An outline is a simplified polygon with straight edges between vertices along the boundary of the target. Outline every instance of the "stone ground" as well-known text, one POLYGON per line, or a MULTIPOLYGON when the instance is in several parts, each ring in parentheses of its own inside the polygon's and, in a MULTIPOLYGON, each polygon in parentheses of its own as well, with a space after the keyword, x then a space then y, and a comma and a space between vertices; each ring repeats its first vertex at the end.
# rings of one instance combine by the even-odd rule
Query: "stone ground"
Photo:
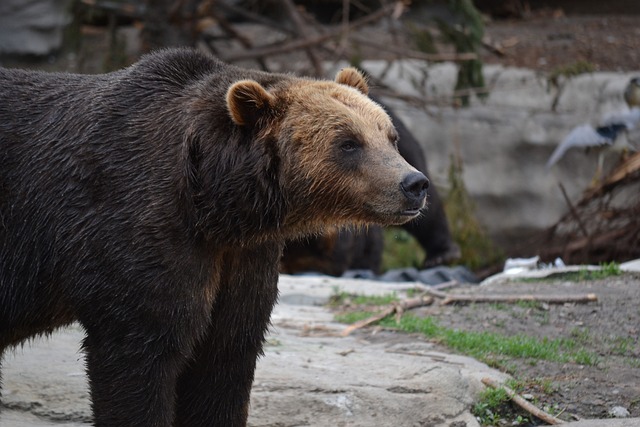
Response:
MULTIPOLYGON (((478 426, 469 411, 476 394, 482 387, 480 380, 484 375, 503 381, 505 375, 470 358, 449 354, 423 339, 402 334, 390 334, 383 339, 365 333, 343 338, 338 335, 345 325, 335 323, 330 309, 317 305, 328 302, 335 286, 353 293, 390 293, 396 286, 374 282, 316 278, 296 278, 283 276, 280 283, 281 297, 273 316, 273 326, 264 357, 259 362, 252 394, 250 426, 332 426, 478 426)), ((91 422, 86 380, 83 371, 82 355, 78 351, 83 332, 77 325, 56 333, 49 339, 32 342, 6 356, 3 368, 3 412, 0 416, 0 425, 17 427, 82 426, 91 422)))
MULTIPOLYGON (((259 363, 253 390, 249 425, 254 427, 333 426, 385 426, 474 427, 479 425, 470 412, 478 392, 483 389, 480 379, 486 376, 503 382, 507 375, 471 358, 459 355, 421 336, 374 328, 363 329, 345 338, 338 335, 345 326, 334 322, 334 309, 325 305, 336 290, 356 294, 396 294, 402 298, 413 283, 396 284, 331 278, 281 276, 281 298, 273 316, 273 326, 264 357, 259 363)), ((570 421, 579 418, 600 418, 596 424, 574 424, 578 426, 639 426, 640 419, 606 420, 608 410, 615 406, 625 406, 633 417, 640 417, 640 376, 637 365, 640 352, 637 329, 640 317, 636 302, 640 297, 640 274, 627 274, 609 279, 590 281, 499 282, 485 286, 462 286, 449 292, 552 294, 597 293, 598 303, 529 306, 488 304, 457 306, 433 306, 416 310, 414 314, 434 316, 443 326, 460 329, 553 338, 579 338, 587 350, 597 354, 599 361, 592 367, 571 362, 555 363, 513 358, 500 360, 496 365, 508 368, 518 380, 529 381, 531 387, 521 392, 534 395, 540 406, 549 405, 564 410, 560 417, 570 421), (538 385, 549 380, 553 391, 544 393, 538 385)), ((77 427, 91 424, 87 387, 79 346, 83 331, 76 325, 45 339, 37 340, 7 355, 4 362, 4 411, 0 417, 0 426, 28 427, 77 427)))

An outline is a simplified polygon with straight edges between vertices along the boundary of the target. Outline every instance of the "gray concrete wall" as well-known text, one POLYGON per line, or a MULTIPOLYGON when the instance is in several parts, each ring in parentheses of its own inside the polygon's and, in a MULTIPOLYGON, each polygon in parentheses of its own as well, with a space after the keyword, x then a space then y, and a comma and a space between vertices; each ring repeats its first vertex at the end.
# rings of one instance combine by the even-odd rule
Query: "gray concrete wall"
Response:
POLYGON ((0 5, 0 54, 39 55, 45 55, 61 47, 63 39, 64 28, 71 20, 69 13, 71 0, 1 0, 0 5))

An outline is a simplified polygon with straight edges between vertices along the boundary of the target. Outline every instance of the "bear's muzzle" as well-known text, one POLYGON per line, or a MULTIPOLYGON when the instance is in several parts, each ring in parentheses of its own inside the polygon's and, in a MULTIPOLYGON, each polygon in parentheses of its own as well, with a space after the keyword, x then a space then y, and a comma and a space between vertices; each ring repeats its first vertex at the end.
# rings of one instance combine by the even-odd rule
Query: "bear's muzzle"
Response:
POLYGON ((430 183, 427 177, 422 173, 418 171, 414 171, 405 175, 400 185, 402 192, 409 202, 409 207, 403 211, 403 215, 412 216, 417 215, 422 207, 424 206, 427 193, 430 183))

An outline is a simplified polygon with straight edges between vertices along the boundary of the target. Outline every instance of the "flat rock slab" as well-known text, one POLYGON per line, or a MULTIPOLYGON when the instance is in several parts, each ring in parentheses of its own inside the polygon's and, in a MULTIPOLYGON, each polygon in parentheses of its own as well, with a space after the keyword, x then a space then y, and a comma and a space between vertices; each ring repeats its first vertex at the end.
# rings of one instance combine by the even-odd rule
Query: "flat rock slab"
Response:
POLYGON ((563 426, 568 427, 636 427, 640 426, 640 418, 626 418, 624 419, 606 419, 582 420, 563 424, 563 426))
MULTIPOLYGON (((416 336, 383 332, 375 334, 361 332, 345 338, 338 336, 344 325, 334 323, 332 313, 322 305, 336 289, 364 294, 384 294, 394 290, 400 293, 411 285, 327 278, 282 276, 280 282, 281 297, 272 317, 273 326, 265 351, 265 356, 259 361, 253 389, 249 426, 380 426, 391 425, 414 426, 479 426, 469 411, 477 392, 483 388, 479 379, 489 376, 499 381, 505 379, 505 375, 469 358, 435 351, 429 343, 416 336)), ((3 366, 4 387, 2 402, 6 408, 0 416, 0 425, 21 427, 76 426, 91 425, 88 385, 83 372, 83 356, 79 349, 83 334, 80 326, 74 325, 52 335, 49 339, 38 339, 7 354, 3 366)))

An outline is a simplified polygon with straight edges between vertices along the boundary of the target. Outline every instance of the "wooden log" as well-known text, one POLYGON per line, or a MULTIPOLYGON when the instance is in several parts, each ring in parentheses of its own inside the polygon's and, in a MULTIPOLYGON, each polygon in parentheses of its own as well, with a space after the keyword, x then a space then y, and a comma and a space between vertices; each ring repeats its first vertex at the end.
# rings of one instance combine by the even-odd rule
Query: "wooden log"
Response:
POLYGON ((490 294, 486 295, 460 294, 446 294, 440 304, 445 305, 456 303, 515 303, 525 301, 541 302, 551 304, 576 303, 583 303, 596 302, 598 299, 596 294, 591 293, 582 295, 510 295, 490 294))

